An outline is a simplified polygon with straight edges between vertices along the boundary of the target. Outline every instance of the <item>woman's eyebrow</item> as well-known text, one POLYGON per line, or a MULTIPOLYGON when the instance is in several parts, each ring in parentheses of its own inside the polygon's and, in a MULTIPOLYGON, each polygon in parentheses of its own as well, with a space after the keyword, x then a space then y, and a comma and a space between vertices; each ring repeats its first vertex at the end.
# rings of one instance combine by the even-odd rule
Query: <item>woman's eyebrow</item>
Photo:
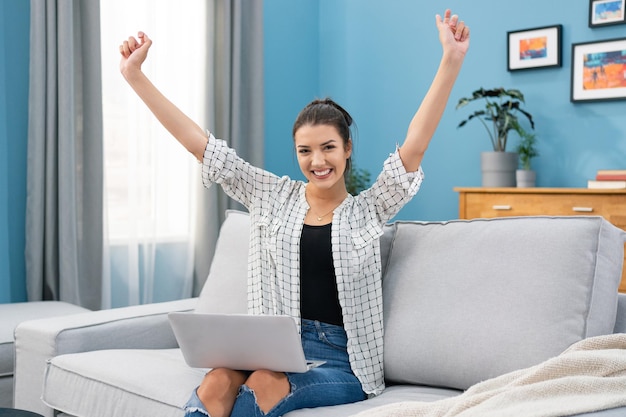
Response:
MULTIPOLYGON (((336 141, 336 139, 331 139, 319 145, 320 146, 325 146, 329 144, 337 142, 336 141)), ((311 146, 307 145, 297 145, 297 148, 308 148, 311 146)))

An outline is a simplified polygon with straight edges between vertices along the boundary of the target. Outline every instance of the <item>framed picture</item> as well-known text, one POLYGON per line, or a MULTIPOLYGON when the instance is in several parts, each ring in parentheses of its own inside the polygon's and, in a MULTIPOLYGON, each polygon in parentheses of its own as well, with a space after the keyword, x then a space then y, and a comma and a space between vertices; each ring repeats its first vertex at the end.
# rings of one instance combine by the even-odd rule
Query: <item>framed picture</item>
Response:
POLYGON ((626 38, 621 39, 615 39, 574 44, 572 46, 571 85, 571 102, 626 99, 626 38))
POLYGON ((589 27, 595 27, 619 24, 626 24, 625 11, 625 4, 626 0, 590 0, 589 19, 589 27))
POLYGON ((508 71, 561 66, 561 51, 562 25, 549 26, 517 31, 511 31, 507 32, 508 42, 507 52, 508 60, 508 71))

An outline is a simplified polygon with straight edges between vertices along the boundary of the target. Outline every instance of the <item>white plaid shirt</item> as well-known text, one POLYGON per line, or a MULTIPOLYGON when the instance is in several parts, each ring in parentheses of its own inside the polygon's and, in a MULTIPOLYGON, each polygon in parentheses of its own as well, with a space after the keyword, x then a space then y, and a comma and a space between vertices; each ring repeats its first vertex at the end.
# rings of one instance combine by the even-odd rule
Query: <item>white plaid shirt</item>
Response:
MULTIPOLYGON (((384 391, 383 360, 383 321, 381 267, 379 239, 383 226, 417 193, 423 177, 421 167, 417 172, 407 173, 396 150, 385 162, 383 170, 372 187, 355 196, 350 195, 334 210, 331 238, 334 265, 344 325, 348 338, 347 348, 352 369, 366 393, 376 395, 384 391)), ((309 208, 305 195, 306 183, 285 177, 280 177, 251 165, 242 159, 225 142, 210 135, 204 155, 202 174, 205 187, 218 182, 230 197, 245 205, 250 213, 251 229, 248 265, 248 309, 250 314, 280 314, 300 318, 299 265, 300 239, 305 217, 309 208)))

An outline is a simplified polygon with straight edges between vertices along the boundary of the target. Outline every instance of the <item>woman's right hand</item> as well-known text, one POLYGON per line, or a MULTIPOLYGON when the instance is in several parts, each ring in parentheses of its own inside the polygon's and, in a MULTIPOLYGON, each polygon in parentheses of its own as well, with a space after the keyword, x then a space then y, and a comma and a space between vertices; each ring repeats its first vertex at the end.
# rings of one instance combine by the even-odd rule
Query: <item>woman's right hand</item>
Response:
POLYGON ((143 32, 139 32, 137 36, 138 40, 132 36, 127 39, 119 46, 120 53, 121 55, 120 70, 126 79, 133 70, 141 71, 141 67, 147 56, 149 48, 152 44, 152 40, 143 32))
POLYGON ((143 32, 139 32, 137 38, 130 37, 119 46, 121 56, 120 69, 125 79, 163 126, 190 152, 200 161, 202 161, 208 139, 206 133, 192 120, 179 109, 157 89, 141 70, 142 65, 146 58, 152 42, 143 32))

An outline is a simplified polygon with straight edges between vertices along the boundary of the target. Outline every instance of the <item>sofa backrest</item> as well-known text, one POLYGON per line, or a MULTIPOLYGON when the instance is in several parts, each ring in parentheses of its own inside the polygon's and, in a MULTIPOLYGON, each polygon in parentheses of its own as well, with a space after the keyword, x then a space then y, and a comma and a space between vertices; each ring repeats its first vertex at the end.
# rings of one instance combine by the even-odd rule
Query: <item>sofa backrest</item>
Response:
POLYGON ((208 277, 199 296, 198 304, 195 311, 211 313, 236 313, 243 314, 247 313, 247 263, 249 243, 249 215, 245 212, 234 210, 227 210, 225 220, 220 229, 208 277))
MULTIPOLYGON (((626 333, 626 295, 620 294, 618 303, 617 288, 621 273, 625 233, 599 217, 536 217, 442 222, 396 222, 385 226, 381 242, 385 328, 385 370, 387 379, 393 382, 433 385, 464 389, 476 382, 513 370, 529 366, 558 354, 571 344, 585 337, 617 331, 626 333)), ((229 211, 220 232, 209 275, 200 295, 196 312, 247 313, 247 260, 249 237, 249 216, 243 212, 229 211)))
POLYGON ((564 351, 570 345, 586 337, 612 333, 615 327, 618 296, 617 290, 621 276, 625 233, 600 217, 521 217, 512 218, 465 220, 446 222, 396 222, 388 227, 380 243, 389 245, 383 279, 385 330, 385 376, 392 382, 422 384, 464 389, 480 381, 537 364, 564 351))

